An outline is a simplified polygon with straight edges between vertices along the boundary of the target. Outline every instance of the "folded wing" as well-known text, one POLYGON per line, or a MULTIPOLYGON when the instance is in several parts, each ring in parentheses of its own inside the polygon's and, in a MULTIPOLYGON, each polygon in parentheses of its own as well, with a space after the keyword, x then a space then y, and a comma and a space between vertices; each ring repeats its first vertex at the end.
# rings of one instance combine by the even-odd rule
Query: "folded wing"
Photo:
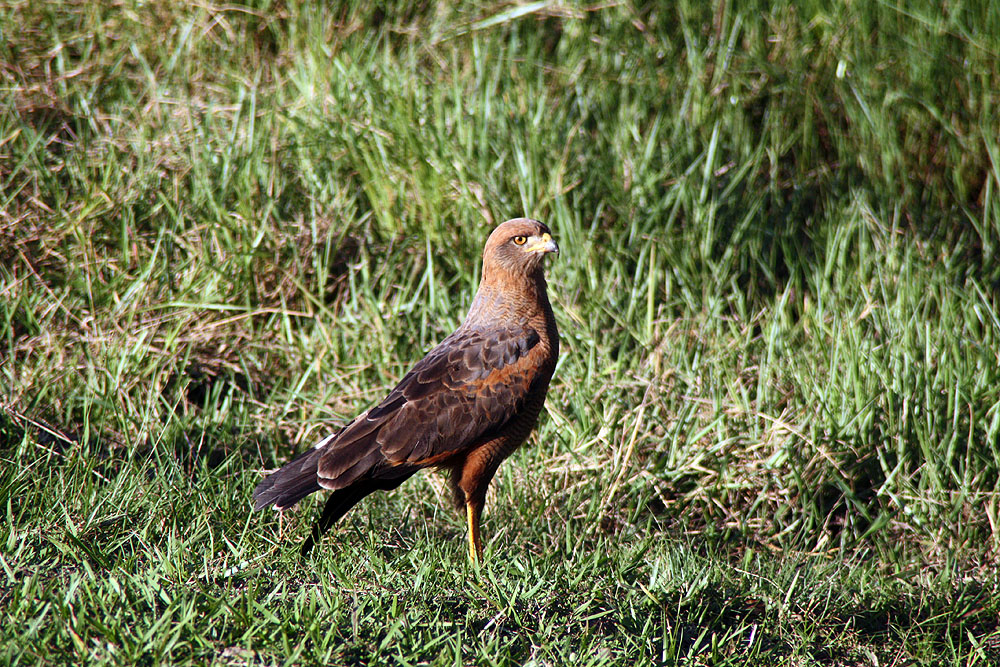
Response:
POLYGON ((281 509, 322 488, 338 490, 360 483, 386 488, 394 486, 421 468, 435 465, 500 431, 523 404, 540 372, 532 353, 541 338, 532 328, 487 330, 460 328, 428 353, 402 379, 385 399, 305 454, 262 481, 254 492, 256 509, 273 504, 281 509))

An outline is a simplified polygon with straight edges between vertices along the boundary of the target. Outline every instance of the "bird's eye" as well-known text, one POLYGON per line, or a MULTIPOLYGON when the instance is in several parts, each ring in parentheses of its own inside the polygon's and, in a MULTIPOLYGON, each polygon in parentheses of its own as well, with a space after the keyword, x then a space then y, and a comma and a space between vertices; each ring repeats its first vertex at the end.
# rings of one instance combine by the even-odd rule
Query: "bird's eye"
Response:
POLYGON ((523 236, 516 236, 512 239, 514 244, 519 245, 523 245, 527 242, 527 237, 523 236))

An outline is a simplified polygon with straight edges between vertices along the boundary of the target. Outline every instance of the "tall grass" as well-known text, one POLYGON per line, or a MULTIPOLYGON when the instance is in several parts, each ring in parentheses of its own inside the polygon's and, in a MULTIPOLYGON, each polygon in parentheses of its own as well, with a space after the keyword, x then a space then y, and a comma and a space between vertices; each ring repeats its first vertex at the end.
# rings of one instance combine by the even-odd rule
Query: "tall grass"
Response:
POLYGON ((1000 350, 999 10, 990 3, 702 3, 337 5, 299 2, 230 4, 11 2, 0 4, 0 457, 0 568, 4 662, 319 662, 771 664, 985 664, 996 659, 1000 350), (528 446, 504 465, 488 507, 489 563, 479 571, 464 563, 460 517, 451 516, 440 479, 426 475, 357 509, 311 562, 297 562, 292 548, 315 515, 315 500, 282 518, 249 514, 249 493, 259 476, 380 398, 416 359, 460 322, 477 283, 481 245, 494 224, 521 214, 546 220, 564 251, 548 270, 563 350, 542 423, 528 446))

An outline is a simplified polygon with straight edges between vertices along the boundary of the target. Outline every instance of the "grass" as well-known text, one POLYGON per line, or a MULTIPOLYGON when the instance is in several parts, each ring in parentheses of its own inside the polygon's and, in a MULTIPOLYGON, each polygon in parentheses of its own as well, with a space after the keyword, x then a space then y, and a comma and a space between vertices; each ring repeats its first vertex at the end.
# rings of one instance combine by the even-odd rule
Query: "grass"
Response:
POLYGON ((564 5, 552 3, 271 3, 59 2, 0 2, 0 512, 0 659, 5 664, 331 664, 985 665, 1000 662, 998 484, 1000 464, 1000 113, 1000 10, 991 3, 713 3, 564 5), (318 509, 314 498, 284 516, 249 513, 251 490, 262 475, 383 396, 410 365, 461 321, 477 283, 481 245, 494 223, 523 214, 546 220, 564 251, 548 272, 564 345, 544 416, 530 443, 503 466, 486 507, 487 563, 478 569, 466 561, 462 518, 450 511, 441 479, 425 474, 358 507, 306 562, 296 551, 318 509))

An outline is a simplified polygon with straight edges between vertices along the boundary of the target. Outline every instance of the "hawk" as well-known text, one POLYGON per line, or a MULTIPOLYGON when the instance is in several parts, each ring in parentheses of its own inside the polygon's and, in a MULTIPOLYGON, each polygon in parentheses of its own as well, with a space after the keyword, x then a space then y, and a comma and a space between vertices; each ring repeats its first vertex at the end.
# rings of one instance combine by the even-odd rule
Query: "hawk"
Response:
POLYGON ((255 511, 271 505, 280 510, 289 507, 311 493, 325 489, 331 491, 322 514, 301 549, 305 556, 324 532, 366 496, 378 490, 393 490, 422 468, 437 468, 448 472, 456 506, 467 513, 469 555, 476 563, 482 559, 480 521, 488 486, 502 461, 524 442, 537 422, 557 360, 559 339, 543 273, 543 257, 559 250, 547 227, 534 219, 520 218, 504 222, 493 230, 484 247, 481 282, 464 322, 414 366, 382 401, 321 441, 315 447, 262 480, 253 492, 255 511))

